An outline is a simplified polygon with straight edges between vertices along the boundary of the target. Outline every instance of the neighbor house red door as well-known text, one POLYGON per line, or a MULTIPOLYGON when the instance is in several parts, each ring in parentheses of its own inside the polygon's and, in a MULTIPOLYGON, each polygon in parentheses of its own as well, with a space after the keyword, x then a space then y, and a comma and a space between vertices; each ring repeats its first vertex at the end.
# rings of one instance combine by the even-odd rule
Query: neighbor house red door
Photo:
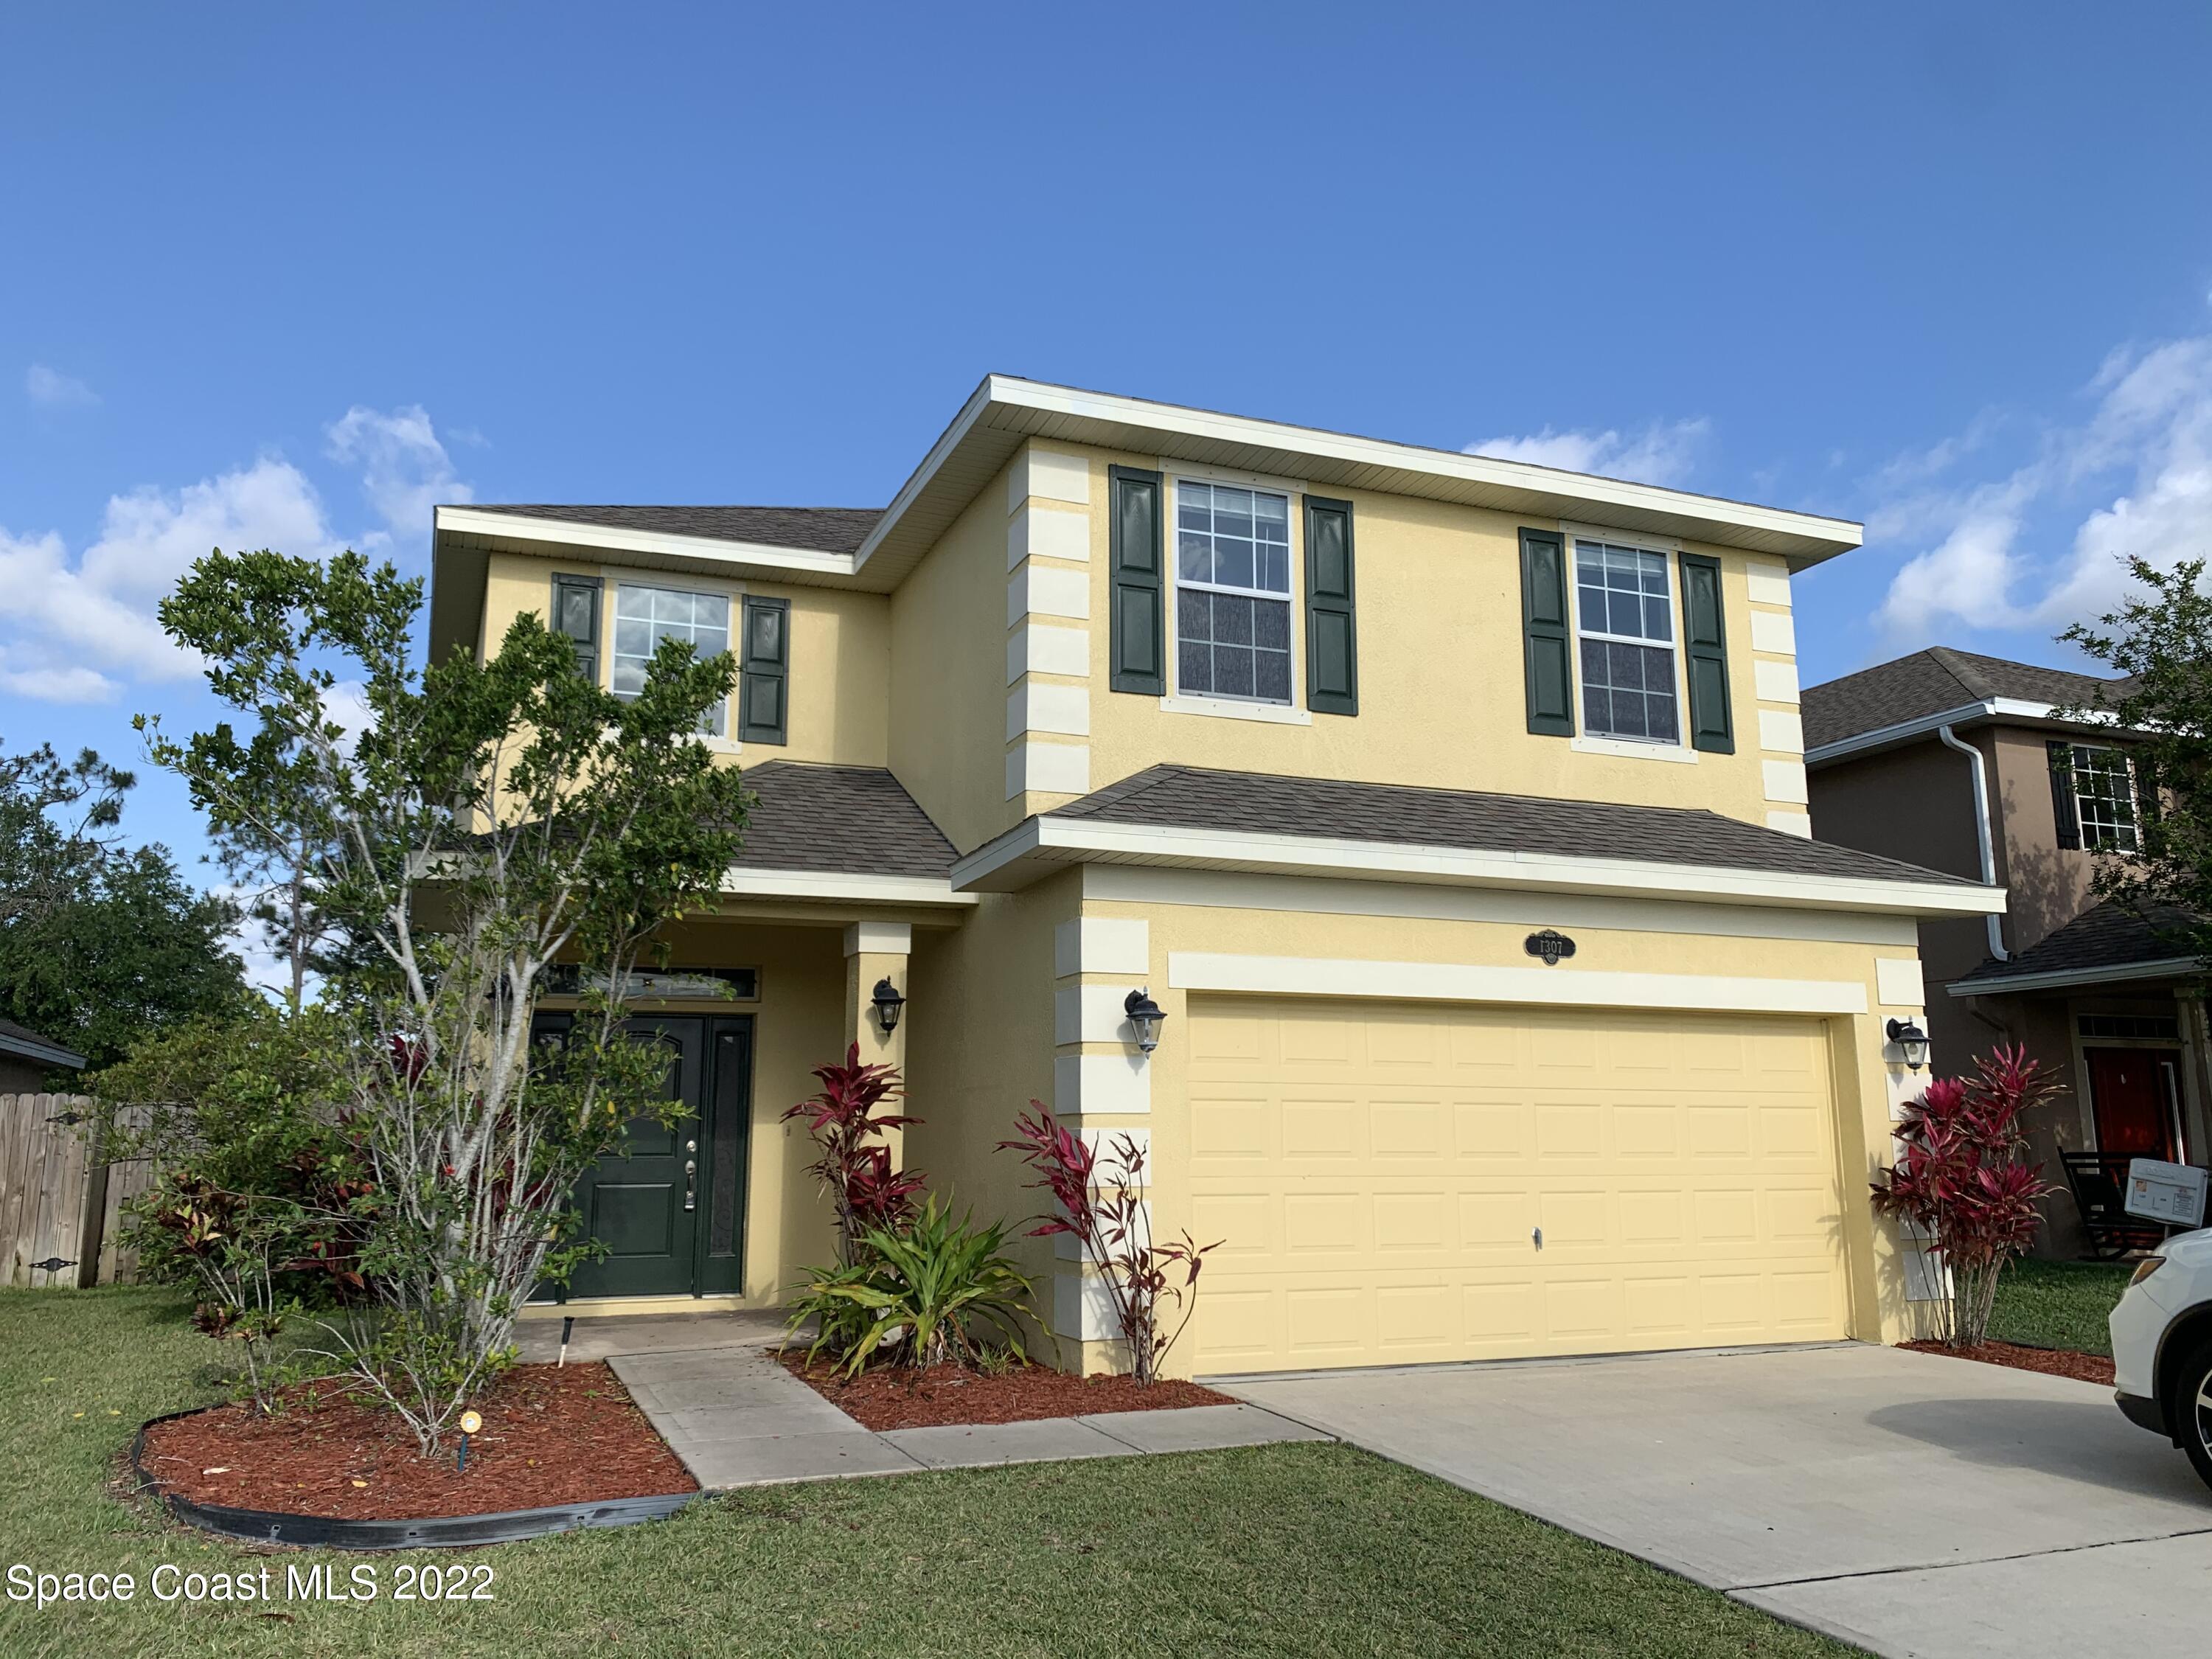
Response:
POLYGON ((2086 1051, 2099 1148, 2105 1154, 2179 1161, 2181 1150, 2176 1144, 2171 1088, 2172 1060, 2169 1055, 2155 1050, 2091 1048, 2086 1051))

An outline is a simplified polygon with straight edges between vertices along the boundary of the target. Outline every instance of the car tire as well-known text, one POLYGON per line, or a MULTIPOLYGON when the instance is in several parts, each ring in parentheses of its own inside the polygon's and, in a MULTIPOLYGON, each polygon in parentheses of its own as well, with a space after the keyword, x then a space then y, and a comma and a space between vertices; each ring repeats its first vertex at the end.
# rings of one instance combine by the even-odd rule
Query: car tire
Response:
POLYGON ((2196 1470, 2209 1487, 2212 1486, 2212 1340, 2202 1342, 2186 1356, 2173 1374, 2173 1392, 2168 1401, 2169 1422, 2196 1470))

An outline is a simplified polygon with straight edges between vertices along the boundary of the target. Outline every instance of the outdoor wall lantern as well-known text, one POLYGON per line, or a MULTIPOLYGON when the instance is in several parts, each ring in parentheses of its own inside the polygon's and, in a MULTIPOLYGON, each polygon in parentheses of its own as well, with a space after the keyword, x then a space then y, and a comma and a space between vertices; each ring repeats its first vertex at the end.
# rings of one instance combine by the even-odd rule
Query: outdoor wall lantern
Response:
POLYGON ((889 977, 885 975, 878 981, 872 992, 872 1002, 883 1032, 888 1036, 896 1027, 905 1000, 896 989, 889 977))
POLYGON ((1162 1009, 1150 998, 1147 988, 1140 988, 1128 994, 1124 1004, 1125 1012, 1134 1031, 1138 1046, 1143 1053, 1149 1054, 1158 1047, 1159 1025, 1164 1017, 1162 1009))
POLYGON ((1929 1041, 1926 1032, 1909 1019, 1890 1018, 1886 1028, 1888 1039, 1901 1048, 1909 1070, 1917 1073, 1926 1064, 1929 1049, 1929 1041))

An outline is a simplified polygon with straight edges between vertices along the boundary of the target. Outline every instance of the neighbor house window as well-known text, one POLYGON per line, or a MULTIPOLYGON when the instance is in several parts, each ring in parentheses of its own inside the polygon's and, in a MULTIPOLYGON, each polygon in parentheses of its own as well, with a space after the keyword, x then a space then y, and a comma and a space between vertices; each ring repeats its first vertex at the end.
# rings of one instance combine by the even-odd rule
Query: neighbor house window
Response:
POLYGON ((1177 481, 1176 562, 1176 690, 1182 694, 1287 704, 1291 702, 1290 501, 1286 495, 1225 485, 1177 481))
POLYGON ((2071 775, 2082 846, 2092 849, 2133 854, 2138 850, 2137 823, 2130 769, 2126 756, 2118 749, 2098 745, 2074 744, 2071 752, 2071 775))
POLYGON ((1578 538, 1575 545, 1577 613, 1584 732, 1589 735, 1673 744, 1680 742, 1673 611, 1667 558, 1659 552, 1578 538))
MULTIPOLYGON (((727 653, 730 648, 730 602, 727 596, 624 584, 617 591, 611 690, 618 696, 633 697, 643 691, 647 667, 662 639, 675 638, 690 644, 702 661, 727 653)), ((726 708, 719 703, 703 716, 701 730, 710 736, 725 734, 726 708)))

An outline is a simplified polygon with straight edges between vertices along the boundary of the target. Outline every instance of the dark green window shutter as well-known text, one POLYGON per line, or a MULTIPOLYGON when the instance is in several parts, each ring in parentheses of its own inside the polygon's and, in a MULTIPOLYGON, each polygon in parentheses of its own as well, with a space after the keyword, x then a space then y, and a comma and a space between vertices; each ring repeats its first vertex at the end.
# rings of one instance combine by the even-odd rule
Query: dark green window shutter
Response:
POLYGON ((1683 625, 1692 744, 1696 750, 1723 753, 1735 752, 1726 653, 1720 565, 1717 558, 1683 552, 1680 556, 1683 625))
POLYGON ((2132 750, 2127 759, 2133 783, 2138 826, 2146 826, 2159 821, 2162 816, 2162 800, 2160 796, 2159 775, 2154 760, 2148 754, 2132 750))
POLYGON ((1557 532, 1522 528, 1520 534, 1528 731, 1535 734, 1573 736, 1576 728, 1573 712, 1573 684, 1564 538, 1557 532))
POLYGON ((1349 715, 1358 714, 1353 516, 1351 502, 1310 495, 1304 501, 1307 629, 1307 705, 1313 711, 1349 715))
POLYGON ((598 683, 603 584, 599 577, 558 574, 552 576, 550 631, 566 635, 574 642, 577 669, 594 684, 598 683))
POLYGON ((2062 740, 2046 740, 2046 751, 2050 767, 2054 814, 2058 847, 2068 849, 2081 849, 2082 842, 2072 771, 2072 744, 2062 740))
POLYGON ((787 740, 789 653, 789 600, 747 595, 742 602, 743 640, 738 737, 741 742, 784 745, 787 740))
POLYGON ((1164 484, 1159 472, 1112 465, 1109 469, 1110 515, 1110 690, 1163 696, 1166 690, 1163 609, 1163 550, 1164 484))

